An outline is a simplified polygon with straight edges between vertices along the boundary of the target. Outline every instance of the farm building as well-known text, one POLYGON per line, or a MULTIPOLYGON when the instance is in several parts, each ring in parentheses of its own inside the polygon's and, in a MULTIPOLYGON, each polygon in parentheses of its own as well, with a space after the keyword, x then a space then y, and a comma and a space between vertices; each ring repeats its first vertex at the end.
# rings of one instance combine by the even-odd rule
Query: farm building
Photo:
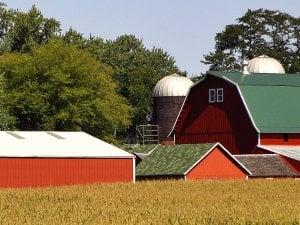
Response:
POLYGON ((134 182, 135 178, 135 157, 132 155, 120 149, 91 136, 83 132, 43 132, 21 131, 5 132, 3 130, 0 134, 0 187, 26 187, 49 186, 83 184, 107 182, 134 182))
POLYGON ((261 56, 250 61, 248 67, 251 73, 245 72, 214 72, 210 71, 197 83, 191 87, 169 136, 174 138, 175 144, 205 143, 212 142, 220 142, 233 154, 242 154, 257 153, 259 150, 258 145, 300 146, 300 109, 299 105, 300 91, 300 74, 283 74, 285 69, 275 60, 265 56, 261 56))
POLYGON ((183 179, 187 180, 208 179, 243 179, 254 178, 299 177, 300 175, 297 171, 278 154, 266 154, 244 155, 233 155, 228 151, 219 143, 213 143, 211 144, 204 144, 168 145, 161 145, 157 146, 151 150, 140 164, 136 168, 137 179, 183 179))
POLYGON ((160 144, 172 144, 173 146, 143 147, 137 147, 130 150, 138 158, 137 169, 137 178, 142 179, 171 177, 186 179, 214 178, 277 177, 298 177, 300 170, 300 109, 299 105, 300 91, 300 74, 286 74, 282 65, 275 59, 263 55, 244 63, 243 72, 219 72, 209 71, 196 83, 192 85, 187 78, 171 75, 159 81, 154 89, 153 100, 153 117, 152 124, 160 126, 160 144), (206 169, 192 169, 193 173, 189 171, 197 161, 197 167, 206 169), (220 141, 221 145, 212 146, 205 143, 215 143, 220 141), (219 161, 219 156, 223 156, 223 162, 219 161), (233 168, 227 168, 228 164, 233 168))

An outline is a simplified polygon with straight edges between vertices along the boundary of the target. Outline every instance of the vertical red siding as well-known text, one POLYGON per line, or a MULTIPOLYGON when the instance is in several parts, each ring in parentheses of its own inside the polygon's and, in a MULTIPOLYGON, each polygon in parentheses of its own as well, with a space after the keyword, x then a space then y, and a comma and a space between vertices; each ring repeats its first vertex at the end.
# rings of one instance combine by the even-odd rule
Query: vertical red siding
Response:
POLYGON ((114 159, 106 158, 108 159, 88 158, 0 158, 0 187, 24 187, 51 186, 67 185, 84 184, 102 182, 133 182, 133 159, 114 159))
POLYGON ((211 152, 197 165, 187 174, 187 179, 192 179, 190 180, 197 179, 245 179, 247 175, 241 168, 237 166, 235 162, 228 156, 223 153, 219 148, 216 148, 211 152))
POLYGON ((261 142, 262 145, 300 145, 300 134, 260 134, 261 142))
POLYGON ((250 153, 255 151, 258 140, 258 135, 250 120, 245 107, 235 86, 219 78, 208 75, 204 81, 192 88, 190 93, 186 101, 175 128, 175 132, 176 144, 197 143, 220 142, 229 150, 234 154, 243 153, 250 153), (208 90, 211 88, 224 88, 224 102, 220 103, 208 103, 208 90))

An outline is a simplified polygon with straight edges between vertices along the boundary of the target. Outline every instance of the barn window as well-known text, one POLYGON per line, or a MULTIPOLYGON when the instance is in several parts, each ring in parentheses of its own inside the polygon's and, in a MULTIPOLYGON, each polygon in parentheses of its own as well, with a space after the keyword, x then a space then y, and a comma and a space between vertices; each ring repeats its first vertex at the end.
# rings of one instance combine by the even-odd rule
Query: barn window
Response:
POLYGON ((223 94, 223 88, 218 88, 217 91, 217 102, 223 102, 224 99, 223 94))
POLYGON ((216 101, 216 90, 214 89, 209 89, 209 103, 212 103, 216 101))

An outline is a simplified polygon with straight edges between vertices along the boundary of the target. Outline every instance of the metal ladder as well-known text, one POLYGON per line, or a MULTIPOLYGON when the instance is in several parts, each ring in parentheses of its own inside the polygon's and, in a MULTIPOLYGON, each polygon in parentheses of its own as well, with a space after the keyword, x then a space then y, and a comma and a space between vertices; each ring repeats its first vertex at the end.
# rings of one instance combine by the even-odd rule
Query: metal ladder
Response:
POLYGON ((140 125, 136 126, 136 133, 137 143, 142 144, 159 144, 159 126, 157 125, 140 125))

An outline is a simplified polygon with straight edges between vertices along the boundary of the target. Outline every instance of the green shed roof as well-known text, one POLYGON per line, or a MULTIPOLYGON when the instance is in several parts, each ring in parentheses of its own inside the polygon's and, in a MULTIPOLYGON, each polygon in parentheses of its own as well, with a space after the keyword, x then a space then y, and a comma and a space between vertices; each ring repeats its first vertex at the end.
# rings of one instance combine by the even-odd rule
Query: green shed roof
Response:
POLYGON ((251 116, 259 132, 264 133, 300 133, 300 74, 254 74, 246 75, 239 72, 208 72, 208 74, 216 76, 232 82, 238 85, 240 91, 251 116))
POLYGON ((217 144, 213 143, 210 143, 208 144, 197 144, 175 145, 160 145, 146 158, 137 166, 136 171, 136 176, 158 176, 179 175, 183 175, 203 156, 211 149, 217 144))
POLYGON ((125 144, 121 146, 120 147, 120 148, 132 154, 135 153, 140 153, 147 154, 151 152, 153 150, 159 146, 160 145, 154 144, 141 145, 139 144, 133 144, 129 145, 125 144))

